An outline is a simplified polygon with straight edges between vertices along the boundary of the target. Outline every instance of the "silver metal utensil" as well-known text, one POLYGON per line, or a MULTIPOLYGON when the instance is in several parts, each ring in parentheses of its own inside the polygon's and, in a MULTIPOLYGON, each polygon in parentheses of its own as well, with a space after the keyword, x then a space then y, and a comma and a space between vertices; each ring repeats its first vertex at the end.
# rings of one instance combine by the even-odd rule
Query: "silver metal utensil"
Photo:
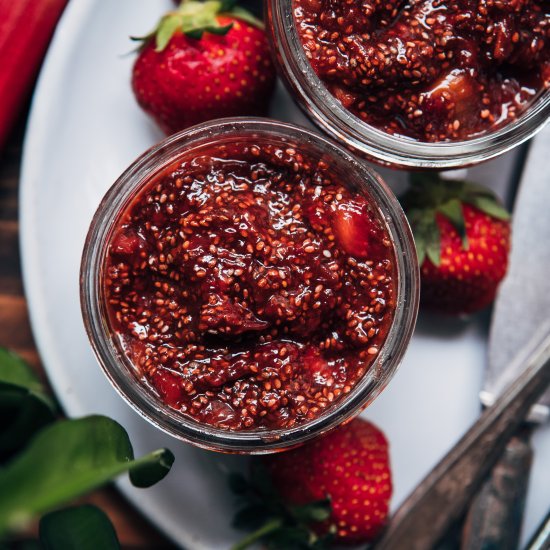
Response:
MULTIPOLYGON (((550 217, 547 212, 550 201, 550 172, 549 168, 550 130, 548 125, 531 144, 514 207, 511 256, 508 273, 499 290, 494 308, 489 341, 489 354, 484 387, 480 395, 481 403, 487 407, 519 373, 509 366, 510 360, 529 340, 534 331, 550 317, 550 217)), ((461 546, 461 550, 479 550, 490 547, 502 550, 515 550, 518 546, 533 454, 530 438, 534 424, 548 420, 549 415, 550 391, 530 410, 529 421, 508 443, 500 459, 471 505, 465 524, 461 546)))
MULTIPOLYGON (((507 276, 501 285, 495 303, 489 339, 489 358, 483 390, 479 395, 483 405, 488 407, 518 373, 508 367, 512 358, 528 343, 535 330, 550 318, 550 124, 538 134, 531 144, 514 207, 512 235, 512 248, 507 276)), ((548 419, 550 411, 550 391, 530 411, 529 421, 542 422, 548 419)))
POLYGON ((550 383, 550 323, 544 323, 534 335, 529 344, 520 351, 511 366, 519 375, 497 399, 494 404, 485 410, 476 423, 421 483, 396 512, 385 534, 376 546, 376 550, 430 550, 437 544, 455 522, 461 518, 469 502, 501 454, 508 440, 517 430, 533 405, 540 397, 550 383))

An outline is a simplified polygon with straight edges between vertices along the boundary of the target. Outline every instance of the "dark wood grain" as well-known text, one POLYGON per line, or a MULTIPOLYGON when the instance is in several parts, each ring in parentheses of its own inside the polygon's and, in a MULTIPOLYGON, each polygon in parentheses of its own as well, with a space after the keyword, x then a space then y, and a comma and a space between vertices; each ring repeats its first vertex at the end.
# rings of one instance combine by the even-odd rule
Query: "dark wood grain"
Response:
MULTIPOLYGON (((0 155, 0 346, 9 348, 22 355, 31 365, 45 382, 47 378, 34 343, 30 327, 27 306, 22 286, 18 237, 19 230, 18 219, 18 194, 23 126, 22 122, 12 134, 0 155)), ((126 548, 161 549, 176 548, 165 538, 142 516, 111 486, 92 494, 81 500, 99 505, 109 516, 113 522, 122 545, 126 548)), ((29 534, 33 534, 36 529, 35 525, 29 534)))

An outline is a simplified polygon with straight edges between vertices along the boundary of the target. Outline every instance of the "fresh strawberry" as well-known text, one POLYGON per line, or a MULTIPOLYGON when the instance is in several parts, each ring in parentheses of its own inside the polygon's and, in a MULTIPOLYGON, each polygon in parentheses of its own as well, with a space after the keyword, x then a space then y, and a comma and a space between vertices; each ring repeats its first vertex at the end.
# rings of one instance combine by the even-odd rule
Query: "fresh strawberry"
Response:
POLYGON ((450 315, 469 314, 482 309, 493 301, 499 284, 506 274, 510 244, 510 231, 509 214, 499 203, 491 190, 467 182, 445 181, 435 175, 415 174, 412 178, 412 188, 403 200, 414 233, 421 272, 421 302, 428 309, 450 315))
POLYGON ((275 73, 265 33, 260 22, 248 12, 229 1, 207 1, 183 0, 176 10, 165 15, 153 32, 142 38, 143 44, 133 68, 132 87, 139 104, 168 134, 201 122, 220 117, 266 114, 275 84, 275 73))
POLYGON ((324 548, 328 543, 355 544, 371 541, 379 535, 387 519, 392 489, 387 440, 381 431, 365 420, 356 419, 323 437, 296 449, 262 458, 253 470, 252 484, 240 478, 233 479, 233 487, 248 498, 248 505, 236 515, 236 526, 256 528, 255 532, 234 548, 240 550, 261 539, 269 548, 324 548))

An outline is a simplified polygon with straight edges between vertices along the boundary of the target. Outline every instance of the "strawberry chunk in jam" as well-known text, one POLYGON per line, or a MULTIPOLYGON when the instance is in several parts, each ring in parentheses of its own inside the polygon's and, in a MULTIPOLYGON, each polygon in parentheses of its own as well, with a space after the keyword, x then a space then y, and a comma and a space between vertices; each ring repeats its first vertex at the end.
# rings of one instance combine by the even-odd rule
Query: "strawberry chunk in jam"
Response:
POLYGON ((210 148, 201 156, 186 159, 144 185, 116 221, 106 258, 104 286, 110 322, 125 352, 141 374, 143 383, 153 389, 161 400, 199 422, 229 430, 290 428, 315 418, 350 392, 376 359, 391 326, 396 297, 395 252, 384 223, 368 197, 344 187, 325 162, 308 159, 294 149, 243 142, 210 148))
POLYGON ((389 133, 430 142, 463 140, 500 127, 518 117, 550 84, 550 11, 546 0, 382 0, 294 0, 294 16, 306 55, 313 69, 343 106, 364 121, 389 133))

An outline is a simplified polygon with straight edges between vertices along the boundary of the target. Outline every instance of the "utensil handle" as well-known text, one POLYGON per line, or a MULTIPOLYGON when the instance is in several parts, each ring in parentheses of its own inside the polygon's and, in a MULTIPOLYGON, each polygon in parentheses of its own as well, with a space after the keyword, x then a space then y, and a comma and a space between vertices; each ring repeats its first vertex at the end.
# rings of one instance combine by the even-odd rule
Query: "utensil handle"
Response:
POLYGON ((550 549, 550 509, 545 518, 528 544, 525 550, 546 550, 550 549))
POLYGON ((460 519, 471 499, 500 456, 508 440, 517 430, 530 409, 550 383, 550 325, 546 325, 533 339, 527 349, 514 360, 514 372, 522 372, 494 404, 483 412, 480 418, 455 446, 421 483, 397 511, 386 532, 376 546, 376 550, 428 550, 433 548, 453 524, 460 519))
POLYGON ((519 545, 519 540, 533 454, 530 439, 532 428, 526 424, 507 444, 505 450, 470 506, 463 532, 461 550, 480 550, 488 548, 497 548, 501 550, 516 550, 519 545))

